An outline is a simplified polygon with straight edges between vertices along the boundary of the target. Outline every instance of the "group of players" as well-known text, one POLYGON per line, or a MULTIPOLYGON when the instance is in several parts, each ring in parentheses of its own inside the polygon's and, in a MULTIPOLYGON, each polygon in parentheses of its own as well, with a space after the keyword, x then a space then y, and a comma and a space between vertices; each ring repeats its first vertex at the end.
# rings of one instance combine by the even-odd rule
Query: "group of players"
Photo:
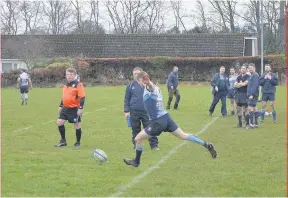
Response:
MULTIPOLYGON (((212 143, 204 141, 192 134, 183 132, 172 119, 168 112, 173 96, 177 96, 174 106, 174 110, 178 109, 180 98, 179 90, 177 89, 178 83, 178 67, 175 66, 169 75, 167 85, 169 96, 168 102, 165 110, 163 103, 163 98, 160 89, 150 79, 148 74, 140 68, 134 68, 133 73, 134 80, 127 85, 124 102, 124 114, 127 120, 131 121, 132 133, 132 141, 136 154, 135 158, 131 159, 123 158, 124 162, 128 165, 138 167, 140 163, 144 140, 148 139, 150 144, 151 149, 159 150, 158 145, 158 136, 163 132, 169 132, 178 138, 199 144, 206 148, 210 153, 213 159, 217 158, 217 153, 212 143), (141 122, 144 127, 141 131, 141 122)), ((274 106, 276 88, 278 81, 277 76, 271 72, 270 64, 265 65, 265 73, 260 77, 255 71, 255 65, 251 63, 247 67, 243 65, 238 76, 235 73, 235 69, 231 67, 229 78, 225 74, 225 67, 221 66, 219 74, 215 74, 211 82, 213 96, 213 101, 209 110, 211 115, 214 111, 215 107, 221 98, 222 104, 221 112, 223 116, 227 116, 226 102, 227 93, 231 101, 232 107, 232 114, 235 114, 235 102, 237 105, 238 127, 242 127, 242 121, 244 116, 247 128, 254 128, 258 127, 258 123, 257 118, 261 115, 261 121, 264 121, 265 108, 269 100, 273 111, 273 118, 276 123, 276 113, 274 106), (256 108, 259 94, 259 86, 262 86, 262 94, 263 108, 260 115, 256 108)), ((67 84, 63 86, 62 98, 58 110, 59 116, 57 120, 58 129, 61 137, 60 142, 54 146, 58 147, 67 146, 65 131, 65 122, 73 123, 76 131, 76 142, 73 148, 80 148, 80 143, 82 130, 80 125, 85 99, 85 90, 74 68, 68 68, 66 71, 67 84)), ((28 84, 32 88, 31 80, 28 74, 23 70, 18 78, 18 82, 21 91, 22 103, 28 104, 28 84)))
POLYGON ((242 65, 239 72, 238 76, 234 68, 230 68, 230 75, 228 78, 225 74, 225 67, 223 66, 220 67, 220 72, 214 75, 211 81, 212 90, 213 96, 213 100, 209 110, 211 116, 214 111, 215 107, 221 98, 222 105, 221 112, 223 116, 227 116, 226 103, 226 96, 230 98, 231 104, 231 114, 234 115, 235 113, 235 109, 237 108, 238 125, 236 126, 242 128, 243 126, 242 122, 244 118, 246 123, 245 126, 246 129, 251 129, 258 128, 258 118, 261 117, 260 122, 263 123, 264 121, 267 104, 269 102, 272 110, 272 114, 274 123, 276 123, 275 98, 276 91, 276 87, 278 84, 278 80, 277 75, 271 72, 271 66, 268 64, 265 65, 265 70, 263 74, 259 77, 258 73, 255 70, 255 65, 251 63, 247 65, 242 65), (259 96, 259 87, 261 87, 262 96, 260 101, 262 101, 262 107, 261 111, 257 111, 257 104, 259 96))

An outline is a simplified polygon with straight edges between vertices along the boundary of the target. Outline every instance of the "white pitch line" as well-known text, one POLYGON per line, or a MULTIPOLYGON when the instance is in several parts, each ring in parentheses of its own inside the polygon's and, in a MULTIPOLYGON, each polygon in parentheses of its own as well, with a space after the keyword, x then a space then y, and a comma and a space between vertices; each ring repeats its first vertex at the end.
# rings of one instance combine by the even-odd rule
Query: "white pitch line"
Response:
POLYGON ((40 123, 42 124, 46 124, 50 123, 54 121, 56 122, 56 120, 51 120, 46 122, 40 123))
POLYGON ((96 111, 102 111, 108 109, 106 108, 101 108, 99 109, 94 110, 96 111))
MULTIPOLYGON (((30 125, 32 126, 30 126, 23 128, 18 129, 13 131, 14 132, 24 131, 29 129, 35 126, 30 125)), ((56 123, 56 120, 51 120, 46 122, 40 123, 44 125, 45 124, 51 123, 51 122, 55 121, 56 123)), ((100 111, 108 109, 106 108, 101 108, 99 109, 94 110, 96 111, 100 111)), ((89 114, 94 112, 85 112, 81 115, 84 115, 89 114)))
POLYGON ((24 131, 29 129, 35 126, 29 126, 27 127, 18 129, 13 131, 14 132, 24 131))
MULTIPOLYGON (((140 182, 140 180, 147 176, 150 173, 155 170, 159 168, 159 166, 163 163, 170 157, 179 149, 188 143, 188 141, 184 141, 175 147, 168 153, 159 160, 155 166, 151 167, 139 175, 135 177, 132 181, 124 186, 123 186, 114 194, 109 197, 116 197, 120 196, 124 193, 130 188, 136 184, 140 182)), ((195 135, 199 135, 206 131, 210 125, 214 123, 218 118, 219 117, 215 117, 215 118, 204 126, 201 130, 196 133, 195 134, 195 135)))
POLYGON ((82 115, 93 113, 91 112, 84 112, 82 115))

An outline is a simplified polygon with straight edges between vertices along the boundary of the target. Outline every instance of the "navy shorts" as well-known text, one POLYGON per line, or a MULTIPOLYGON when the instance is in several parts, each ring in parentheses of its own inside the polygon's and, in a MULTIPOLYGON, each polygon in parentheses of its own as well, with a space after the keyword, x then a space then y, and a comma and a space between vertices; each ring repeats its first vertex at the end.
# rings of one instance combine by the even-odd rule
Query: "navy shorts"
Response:
POLYGON ((239 92, 237 92, 236 95, 236 102, 237 106, 243 107, 241 106, 247 106, 247 93, 239 92))
POLYGON ((173 132, 178 128, 177 124, 173 121, 169 114, 168 113, 163 116, 157 119, 153 120, 151 120, 148 126, 144 129, 147 135, 148 134, 150 136, 158 136, 163 132, 173 132))
POLYGON ((262 96, 262 101, 266 101, 264 102, 271 101, 275 101, 275 94, 271 93, 263 93, 262 96))
POLYGON ((248 99, 248 106, 252 107, 256 107, 257 105, 258 99, 252 98, 254 99, 248 99))
POLYGON ((21 94, 26 93, 28 93, 29 87, 27 86, 20 86, 20 92, 21 94))
POLYGON ((227 98, 234 99, 235 99, 235 90, 233 89, 229 89, 228 93, 227 98))
POLYGON ((76 123, 81 122, 81 116, 78 116, 77 114, 78 108, 67 108, 63 107, 60 113, 59 118, 60 119, 68 121, 70 123, 76 123))

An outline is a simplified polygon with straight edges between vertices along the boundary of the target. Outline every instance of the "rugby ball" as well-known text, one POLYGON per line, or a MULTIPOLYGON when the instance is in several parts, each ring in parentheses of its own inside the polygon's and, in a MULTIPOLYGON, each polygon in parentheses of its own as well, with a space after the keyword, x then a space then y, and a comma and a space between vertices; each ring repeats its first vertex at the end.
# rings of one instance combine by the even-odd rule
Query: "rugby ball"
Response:
POLYGON ((107 155, 103 150, 99 149, 95 149, 93 152, 93 157, 97 160, 102 163, 102 162, 106 162, 108 159, 107 155))
MULTIPOLYGON (((270 113, 269 112, 265 112, 265 116, 270 116, 270 113)), ((272 113, 271 112, 271 114, 272 114, 272 113)))

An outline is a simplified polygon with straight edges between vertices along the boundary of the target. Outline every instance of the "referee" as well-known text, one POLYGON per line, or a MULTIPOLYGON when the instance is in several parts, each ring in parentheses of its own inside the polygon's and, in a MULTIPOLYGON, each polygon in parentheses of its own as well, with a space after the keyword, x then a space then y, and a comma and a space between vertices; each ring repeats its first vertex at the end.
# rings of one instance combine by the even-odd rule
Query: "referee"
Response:
POLYGON ((69 123, 73 123, 76 131, 76 143, 74 144, 74 148, 80 148, 81 132, 82 134, 80 122, 81 122, 81 117, 83 112, 83 108, 85 100, 85 91, 82 83, 81 83, 75 78, 76 76, 76 70, 73 68, 70 68, 66 69, 66 77, 67 81, 68 81, 66 85, 64 85, 63 90, 62 99, 58 109, 59 116, 57 122, 58 127, 61 137, 61 139, 59 143, 54 146, 57 147, 67 146, 67 144, 65 134, 65 127, 64 125, 67 120, 69 123))

